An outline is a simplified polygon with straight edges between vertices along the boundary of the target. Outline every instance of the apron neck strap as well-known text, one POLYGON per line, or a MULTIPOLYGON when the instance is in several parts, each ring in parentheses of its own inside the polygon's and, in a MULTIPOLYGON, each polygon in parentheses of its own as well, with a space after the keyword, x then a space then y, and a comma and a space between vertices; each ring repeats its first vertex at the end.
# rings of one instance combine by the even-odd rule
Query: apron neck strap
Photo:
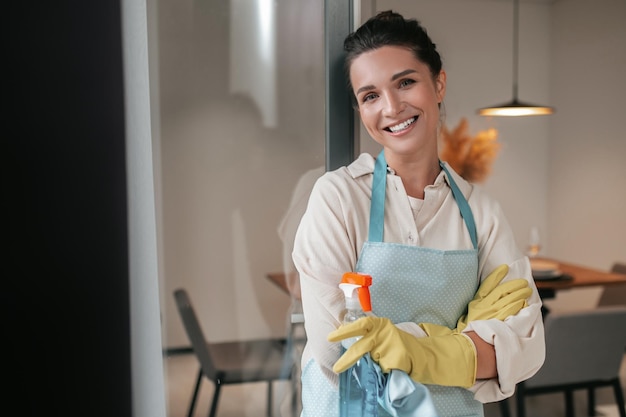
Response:
POLYGON ((468 230, 474 249, 478 249, 477 240, 477 232, 473 214, 469 205, 446 166, 440 161, 439 162, 440 166, 446 173, 451 190, 459 208, 462 217, 468 230))
MULTIPOLYGON (((373 177, 368 238, 369 242, 383 242, 384 211, 387 173, 387 165, 383 150, 379 154, 376 160, 373 177)), ((450 173, 442 162, 439 161, 440 166, 446 173, 450 187, 456 202, 459 207, 461 215, 467 227, 474 249, 478 249, 477 240, 477 233, 473 215, 468 203, 450 173)))
POLYGON ((376 159, 373 178, 369 225, 368 240, 372 242, 383 242, 384 211, 387 173, 387 163, 384 155, 384 151, 381 151, 376 159))

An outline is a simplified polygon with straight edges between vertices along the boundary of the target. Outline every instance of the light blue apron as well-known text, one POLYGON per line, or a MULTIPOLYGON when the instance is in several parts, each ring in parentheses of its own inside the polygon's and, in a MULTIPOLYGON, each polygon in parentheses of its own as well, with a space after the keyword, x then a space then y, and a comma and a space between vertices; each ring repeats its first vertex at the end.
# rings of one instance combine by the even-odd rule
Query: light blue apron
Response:
MULTIPOLYGON (((474 249, 446 251, 394 243, 383 243, 384 206, 386 189, 387 165, 382 151, 377 158, 374 172, 368 241, 364 244, 355 270, 373 276, 373 283, 370 289, 373 311, 376 316, 390 318, 394 323, 407 322, 429 322, 454 328, 458 319, 464 312, 475 293, 479 284, 476 228, 471 210, 466 200, 444 165, 440 164, 446 173, 452 191, 468 230, 474 249)), ((302 385, 303 417, 322 416, 327 417, 338 416, 339 393, 324 376, 315 361, 311 359, 302 372, 302 385)), ((483 416, 483 405, 472 398, 474 393, 462 388, 427 385, 440 417, 483 416)), ((380 417, 387 415, 381 408, 379 412, 380 417)))

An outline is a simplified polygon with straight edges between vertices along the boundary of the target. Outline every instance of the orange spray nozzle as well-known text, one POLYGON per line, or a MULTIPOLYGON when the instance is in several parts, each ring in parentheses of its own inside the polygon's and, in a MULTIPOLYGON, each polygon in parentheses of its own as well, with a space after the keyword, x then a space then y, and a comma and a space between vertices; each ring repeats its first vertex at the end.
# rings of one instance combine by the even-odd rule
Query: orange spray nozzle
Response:
POLYGON ((357 286, 358 294, 359 301, 364 312, 371 312, 372 308, 371 305, 371 299, 370 295, 369 288, 372 284, 372 276, 355 272, 346 272, 342 277, 341 284, 349 284, 357 286))

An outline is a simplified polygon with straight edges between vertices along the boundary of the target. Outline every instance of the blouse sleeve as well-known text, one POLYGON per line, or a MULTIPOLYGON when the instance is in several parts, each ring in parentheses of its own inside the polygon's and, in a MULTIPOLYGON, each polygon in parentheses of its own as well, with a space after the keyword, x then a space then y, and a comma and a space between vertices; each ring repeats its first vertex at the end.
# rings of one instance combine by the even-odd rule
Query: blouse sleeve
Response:
POLYGON ((341 187, 337 187, 332 178, 327 174, 318 180, 312 191, 306 211, 299 225, 294 244, 293 259, 300 276, 302 302, 307 338, 307 343, 302 359, 303 368, 310 359, 314 358, 331 382, 337 383, 337 376, 332 370, 333 363, 340 357, 340 344, 327 342, 327 335, 339 326, 341 314, 345 304, 343 293, 338 288, 343 273, 353 270, 356 264, 357 252, 354 241, 354 234, 350 231, 355 228, 351 219, 359 210, 341 202, 350 200, 341 195, 343 191, 341 187))
POLYGON ((486 203, 487 210, 474 210, 479 231, 479 264, 481 281, 500 264, 509 264, 509 272, 504 281, 517 278, 523 278, 527 280, 530 287, 533 291, 528 300, 528 305, 517 314, 504 320, 481 320, 470 322, 464 332, 474 331, 483 339, 495 347, 498 378, 478 381, 471 389, 475 394, 475 398, 482 402, 498 401, 513 395, 516 384, 533 376, 543 364, 545 356, 545 347, 543 321, 541 309, 542 303, 534 282, 528 258, 521 253, 516 245, 513 233, 498 204, 492 200, 486 203))

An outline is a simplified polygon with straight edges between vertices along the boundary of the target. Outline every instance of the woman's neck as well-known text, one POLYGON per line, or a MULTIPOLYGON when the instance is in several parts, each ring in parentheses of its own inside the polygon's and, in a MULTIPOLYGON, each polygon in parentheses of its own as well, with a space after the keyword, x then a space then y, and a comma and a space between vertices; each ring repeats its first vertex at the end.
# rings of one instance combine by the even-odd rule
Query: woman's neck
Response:
POLYGON ((408 160, 404 160, 401 158, 392 158, 392 161, 387 161, 388 164, 402 180, 403 184, 408 195, 415 198, 424 199, 424 191, 427 186, 434 183, 441 170, 439 163, 439 158, 429 158, 424 158, 408 160))

